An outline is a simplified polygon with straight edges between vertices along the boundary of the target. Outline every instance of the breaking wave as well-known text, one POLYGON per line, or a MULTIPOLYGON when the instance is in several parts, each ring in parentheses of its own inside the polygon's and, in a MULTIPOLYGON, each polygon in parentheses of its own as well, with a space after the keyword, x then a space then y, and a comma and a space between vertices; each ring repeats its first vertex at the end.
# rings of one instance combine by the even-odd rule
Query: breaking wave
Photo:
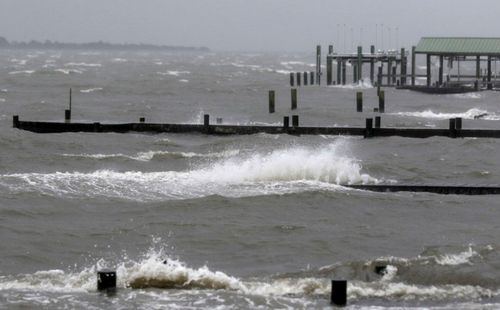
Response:
MULTIPOLYGON (((339 141, 326 146, 315 148, 287 148, 262 154, 224 158, 200 168, 184 171, 141 172, 133 171, 122 172, 107 170, 100 170, 90 173, 76 172, 30 173, 7 174, 0 176, 0 186, 4 186, 14 192, 41 192, 48 195, 86 197, 105 197, 145 201, 150 200, 181 199, 203 197, 210 195, 219 195, 233 197, 251 196, 320 190, 338 189, 339 184, 371 183, 378 182, 375 178, 361 172, 362 167, 359 162, 345 154, 345 141, 339 141)), ((160 153, 143 153, 136 156, 133 160, 150 160, 160 153)), ((198 156, 195 154, 183 153, 179 156, 198 156)), ((98 158, 111 155, 91 155, 98 158)), ((112 156, 126 156, 120 154, 112 156)))
POLYGON ((453 118, 474 119, 496 120, 500 120, 500 116, 494 113, 491 113, 487 111, 476 108, 473 108, 466 111, 467 112, 447 113, 434 112, 431 110, 427 110, 419 112, 401 112, 393 113, 393 115, 409 116, 414 117, 426 118, 433 119, 448 119, 453 118))

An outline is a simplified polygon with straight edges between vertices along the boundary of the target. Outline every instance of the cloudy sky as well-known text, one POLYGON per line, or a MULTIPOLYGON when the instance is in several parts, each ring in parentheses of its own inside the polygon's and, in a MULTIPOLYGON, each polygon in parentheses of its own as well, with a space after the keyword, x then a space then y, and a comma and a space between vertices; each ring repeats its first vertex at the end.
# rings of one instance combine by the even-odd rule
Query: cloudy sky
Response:
POLYGON ((145 43, 171 45, 206 46, 215 50, 258 51, 307 51, 317 44, 334 44, 339 52, 361 43, 366 47, 371 43, 381 47, 412 46, 423 36, 473 36, 500 37, 500 0, 478 0, 474 1, 454 0, 343 0, 118 0, 0 0, 0 35, 14 41, 45 40, 55 40, 63 42, 73 42, 106 41, 118 43, 145 43))

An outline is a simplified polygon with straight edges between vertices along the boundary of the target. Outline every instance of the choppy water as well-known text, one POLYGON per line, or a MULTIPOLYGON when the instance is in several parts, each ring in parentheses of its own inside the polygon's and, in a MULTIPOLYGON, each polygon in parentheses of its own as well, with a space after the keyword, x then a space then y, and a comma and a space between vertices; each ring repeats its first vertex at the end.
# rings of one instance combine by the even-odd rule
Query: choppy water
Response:
MULTIPOLYGON (((109 134, 73 133, 40 135, 11 128, 12 115, 19 114, 21 119, 62 120, 70 86, 73 90, 73 119, 79 121, 124 122, 136 121, 143 116, 150 122, 200 123, 205 112, 230 124, 280 124, 284 115, 291 115, 288 72, 314 70, 314 55, 219 53, 193 54, 2 50, 0 58, 0 308, 86 308, 155 309, 166 308, 329 308, 330 279, 348 279, 349 307, 374 309, 410 307, 492 309, 500 307, 500 252, 498 215, 500 204, 496 196, 446 196, 422 193, 375 193, 346 189, 341 184, 392 182, 402 184, 500 184, 499 141, 492 139, 416 139, 390 138, 364 139, 348 137, 265 135, 236 136, 109 134), (96 270, 104 267, 117 269, 119 289, 114 297, 96 292, 96 270), (277 114, 267 114, 267 90, 277 91, 277 114), (375 274, 375 266, 387 266, 386 274, 375 274)), ((464 128, 499 128, 500 110, 496 91, 463 95, 433 96, 387 89, 383 126, 446 127, 450 117, 464 117, 464 128)), ((355 113, 355 91, 363 90, 367 112, 377 105, 376 90, 365 84, 340 87, 300 87, 298 112, 302 125, 364 125, 364 119, 374 113, 355 113)))

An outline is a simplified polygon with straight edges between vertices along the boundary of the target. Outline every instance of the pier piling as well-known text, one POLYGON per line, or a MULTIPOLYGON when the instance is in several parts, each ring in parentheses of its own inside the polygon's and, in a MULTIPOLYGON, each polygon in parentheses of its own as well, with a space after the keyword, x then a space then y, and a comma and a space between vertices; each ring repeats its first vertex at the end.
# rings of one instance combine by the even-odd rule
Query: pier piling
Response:
POLYGON ((310 85, 315 85, 314 72, 312 71, 308 72, 310 73, 310 85))
POLYGON ((376 116, 375 119, 375 128, 380 128, 381 126, 381 118, 380 116, 376 116))
POLYGON ((297 90, 296 88, 292 88, 291 91, 291 110, 296 110, 297 108, 297 90))
POLYGON ((293 87, 294 87, 294 73, 292 72, 290 72, 290 86, 293 87))
POLYGON ((296 78, 297 86, 301 86, 301 74, 300 72, 296 72, 296 78))
POLYGON ((299 116, 297 115, 293 115, 292 118, 292 126, 295 127, 299 127, 299 116))
POLYGON ((18 128, 19 126, 19 117, 18 115, 14 115, 13 118, 13 128, 18 128))
POLYGON ((289 116, 284 116, 283 121, 283 126, 285 129, 289 128, 289 116))
POLYGON ((303 72, 303 85, 306 86, 308 85, 308 72, 303 72))
POLYGON ((385 92, 384 90, 380 90, 379 93, 379 97, 378 95, 379 101, 379 113, 384 113, 385 111, 385 92))
POLYGON ((356 95, 356 106, 357 112, 362 112, 363 110, 363 93, 361 92, 357 92, 356 95))
POLYGON ((145 123, 145 117, 140 117, 139 122, 141 123, 145 123))
POLYGON ((366 121, 366 123, 364 137, 367 138, 373 137, 373 119, 371 118, 367 118, 366 121))
POLYGON ((449 137, 454 138, 456 138, 456 119, 454 118, 450 119, 449 120, 449 137))
POLYGON ((331 297, 330 301, 332 305, 339 306, 345 306, 347 303, 347 281, 345 280, 332 280, 331 283, 331 297))
POLYGON ((274 90, 270 90, 269 93, 269 113, 274 113, 275 111, 275 92, 274 90))
POLYGON ((100 291, 104 291, 115 290, 116 288, 116 272, 112 270, 110 270, 104 269, 106 270, 101 270, 97 272, 97 289, 100 291))

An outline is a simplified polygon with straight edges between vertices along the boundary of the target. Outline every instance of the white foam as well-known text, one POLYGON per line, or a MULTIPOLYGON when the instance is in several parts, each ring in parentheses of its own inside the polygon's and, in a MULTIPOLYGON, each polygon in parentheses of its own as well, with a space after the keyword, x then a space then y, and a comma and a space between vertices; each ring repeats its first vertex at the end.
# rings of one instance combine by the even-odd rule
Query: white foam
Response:
POLYGON ((464 264, 471 264, 471 259, 480 255, 477 252, 473 250, 471 246, 469 246, 468 250, 457 254, 447 254, 436 257, 435 260, 437 264, 447 266, 452 266, 464 264))
POLYGON ((279 74, 289 75, 289 74, 293 72, 289 70, 275 70, 273 71, 279 74))
POLYGON ((0 102, 6 102, 6 99, 4 98, 0 98, 0 102))
POLYGON ((188 83, 190 81, 186 79, 181 79, 177 81, 184 83, 188 83))
POLYGON ((169 76, 179 76, 183 74, 190 74, 190 72, 188 71, 168 71, 166 72, 157 72, 158 75, 169 76))
POLYGON ((62 73, 66 75, 73 74, 73 73, 82 74, 83 72, 83 71, 75 69, 64 69, 60 68, 62 69, 55 69, 54 72, 62 73))
POLYGON ((104 89, 102 88, 96 87, 98 88, 83 89, 79 91, 82 93, 89 93, 102 90, 104 89))
MULTIPOLYGON (((261 154, 225 158, 201 168, 185 171, 143 172, 134 171, 122 172, 99 170, 91 173, 73 172, 35 173, 9 174, 0 176, 0 186, 7 186, 11 191, 20 192, 33 191, 58 196, 107 197, 142 201, 147 200, 184 199, 216 194, 231 197, 277 194, 315 190, 339 190, 338 184, 369 183, 377 182, 377 180, 361 172, 361 165, 354 159, 345 154, 348 145, 340 140, 328 145, 315 148, 306 148, 292 147, 261 154)), ((156 155, 143 154, 146 159, 156 155)))
POLYGON ((492 120, 500 120, 500 116, 490 112, 476 108, 472 108, 464 112, 448 113, 434 112, 431 110, 427 110, 419 112, 403 112, 391 113, 394 115, 408 116, 425 118, 434 119, 444 119, 457 118, 459 117, 465 119, 474 119, 481 116, 481 119, 492 120))
POLYGON ((128 60, 123 58, 113 58, 112 61, 115 62, 123 63, 124 62, 128 62, 128 60))
POLYGON ((238 63, 232 62, 234 63, 229 63, 233 66, 239 68, 245 68, 256 69, 260 69, 261 67, 260 65, 256 65, 244 64, 238 63))
POLYGON ((345 89, 369 89, 373 88, 373 86, 368 78, 364 78, 363 80, 358 81, 358 83, 349 84, 343 85, 339 84, 331 86, 330 87, 340 88, 345 89))
POLYGON ((71 62, 70 63, 66 63, 65 66, 80 67, 101 67, 102 65, 103 64, 97 63, 86 63, 82 62, 80 63, 71 62))
POLYGON ((10 59, 10 61, 17 64, 18 65, 23 66, 27 64, 28 60, 23 59, 19 59, 13 58, 14 59, 10 59))
POLYGON ((121 158, 125 158, 138 161, 151 161, 153 158, 158 157, 165 156, 183 158, 219 158, 233 156, 237 155, 239 152, 239 150, 226 150, 228 151, 204 153, 186 152, 155 151, 140 152, 135 155, 126 155, 121 153, 113 154, 61 154, 62 156, 67 157, 75 157, 97 159, 106 159, 121 158))
POLYGON ((0 93, 7 93, 8 91, 8 89, 0 89, 0 93))
POLYGON ((19 71, 13 71, 9 72, 10 75, 14 75, 21 74, 31 75, 31 74, 35 73, 35 70, 23 70, 19 71))

